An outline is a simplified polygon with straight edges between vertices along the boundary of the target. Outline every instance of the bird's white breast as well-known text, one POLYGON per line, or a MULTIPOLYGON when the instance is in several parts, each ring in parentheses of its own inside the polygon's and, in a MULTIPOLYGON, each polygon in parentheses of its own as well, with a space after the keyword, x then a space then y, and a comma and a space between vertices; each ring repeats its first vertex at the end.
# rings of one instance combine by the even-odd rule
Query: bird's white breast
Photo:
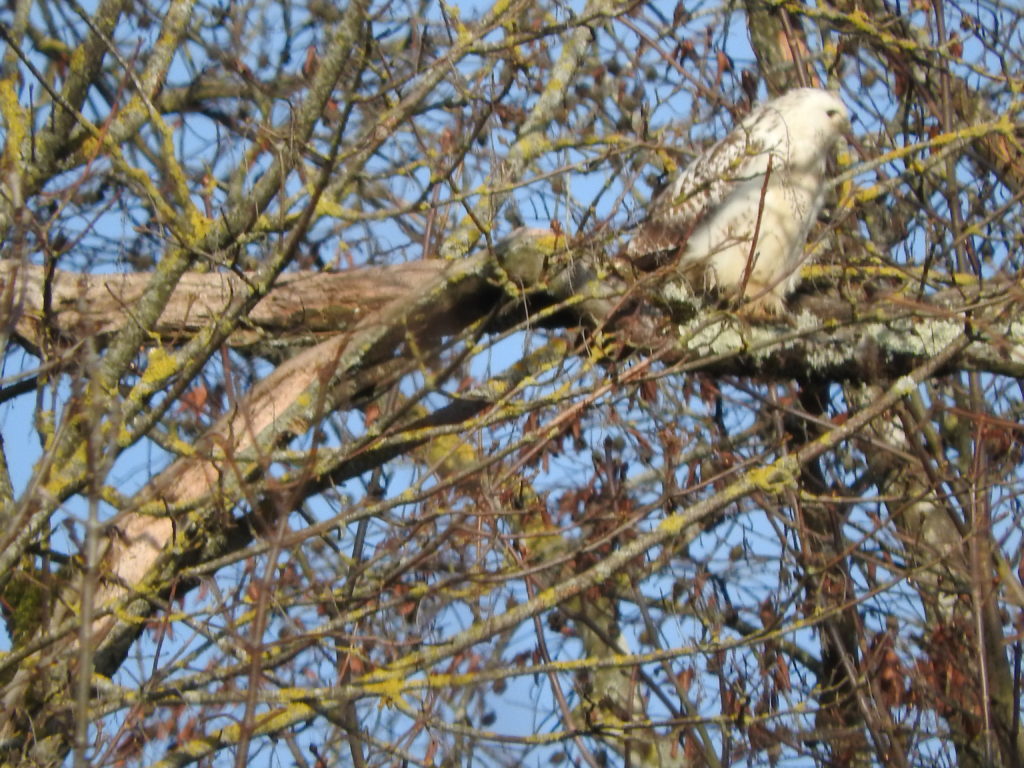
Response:
POLYGON ((805 172, 796 174, 777 173, 765 184, 763 177, 755 177, 738 185, 726 199, 696 229, 687 243, 681 261, 681 267, 704 265, 708 287, 737 288, 746 281, 768 287, 780 295, 790 292, 799 282, 799 271, 806 237, 823 204, 823 195, 817 174, 805 172))

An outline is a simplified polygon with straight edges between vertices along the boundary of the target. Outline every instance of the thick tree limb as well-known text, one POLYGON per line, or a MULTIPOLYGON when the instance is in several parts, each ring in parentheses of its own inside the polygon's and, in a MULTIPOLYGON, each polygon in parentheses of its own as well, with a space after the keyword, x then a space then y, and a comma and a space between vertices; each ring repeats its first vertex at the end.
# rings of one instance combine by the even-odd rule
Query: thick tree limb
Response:
MULTIPOLYGON (((469 278, 451 262, 433 260, 331 273, 300 272, 283 274, 227 343, 249 352, 277 356, 287 349, 314 344, 328 336, 350 332, 393 301, 417 302, 429 286, 443 285, 450 274, 464 275, 438 291, 427 327, 435 337, 456 333, 494 307, 504 291, 521 293, 502 317, 501 325, 525 321, 544 308, 563 302, 576 309, 545 320, 547 325, 599 324, 622 333, 629 345, 645 349, 670 345, 666 360, 705 372, 873 382, 879 377, 903 375, 957 335, 966 335, 971 343, 950 363, 951 369, 1024 376, 1024 323, 1019 320, 1024 302, 1024 286, 1011 278, 948 288, 919 299, 914 280, 853 272, 842 297, 809 291, 791 301, 793 316, 788 324, 751 325, 709 308, 706 301, 680 290, 671 274, 627 286, 623 279, 583 268, 577 252, 556 253, 538 236, 537 243, 502 244, 496 254, 478 254, 469 278), (676 326, 677 338, 666 335, 666 318, 671 314, 690 315, 676 326), (664 310, 658 317, 648 309, 639 317, 635 309, 656 303, 664 310)), ((38 350, 48 338, 68 345, 93 335, 101 346, 104 338, 131 319, 131 307, 148 285, 148 274, 84 275, 57 270, 47 282, 43 268, 0 262, 0 290, 14 298, 8 324, 19 343, 38 350)), ((234 296, 246 290, 244 273, 185 273, 156 326, 162 342, 173 344, 185 340, 224 311, 234 296)))

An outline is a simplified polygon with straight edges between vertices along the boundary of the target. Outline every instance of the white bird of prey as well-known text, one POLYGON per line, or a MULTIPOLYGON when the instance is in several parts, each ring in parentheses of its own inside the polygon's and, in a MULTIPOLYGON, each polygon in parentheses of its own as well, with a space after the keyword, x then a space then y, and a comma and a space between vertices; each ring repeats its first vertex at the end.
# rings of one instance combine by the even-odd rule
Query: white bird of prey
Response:
POLYGON ((798 88, 757 107, 729 134, 696 159, 652 203, 647 217, 626 247, 628 259, 678 256, 678 268, 697 288, 713 288, 750 301, 742 310, 749 315, 764 316, 785 312, 784 298, 798 286, 807 236, 822 207, 826 188, 826 160, 843 132, 849 128, 849 112, 836 93, 818 88, 798 88))

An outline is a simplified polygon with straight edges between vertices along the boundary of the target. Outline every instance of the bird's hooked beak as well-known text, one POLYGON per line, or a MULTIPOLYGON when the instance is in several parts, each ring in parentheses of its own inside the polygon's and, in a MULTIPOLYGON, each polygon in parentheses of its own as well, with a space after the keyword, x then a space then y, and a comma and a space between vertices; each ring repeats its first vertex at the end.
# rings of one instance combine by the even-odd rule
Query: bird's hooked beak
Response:
POLYGON ((836 125, 837 133, 847 139, 852 131, 852 119, 849 113, 845 110, 835 110, 829 112, 829 117, 833 120, 836 125))

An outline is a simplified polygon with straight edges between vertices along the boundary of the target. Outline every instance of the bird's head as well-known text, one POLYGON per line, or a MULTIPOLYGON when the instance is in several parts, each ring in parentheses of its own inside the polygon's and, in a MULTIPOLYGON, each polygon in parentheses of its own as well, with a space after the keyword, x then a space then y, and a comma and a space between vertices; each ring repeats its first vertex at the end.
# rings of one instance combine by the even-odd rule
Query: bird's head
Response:
POLYGON ((817 88, 796 88, 769 103, 781 118, 786 127, 791 161, 796 164, 821 162, 836 143, 850 128, 850 116, 847 108, 836 92, 817 88))

